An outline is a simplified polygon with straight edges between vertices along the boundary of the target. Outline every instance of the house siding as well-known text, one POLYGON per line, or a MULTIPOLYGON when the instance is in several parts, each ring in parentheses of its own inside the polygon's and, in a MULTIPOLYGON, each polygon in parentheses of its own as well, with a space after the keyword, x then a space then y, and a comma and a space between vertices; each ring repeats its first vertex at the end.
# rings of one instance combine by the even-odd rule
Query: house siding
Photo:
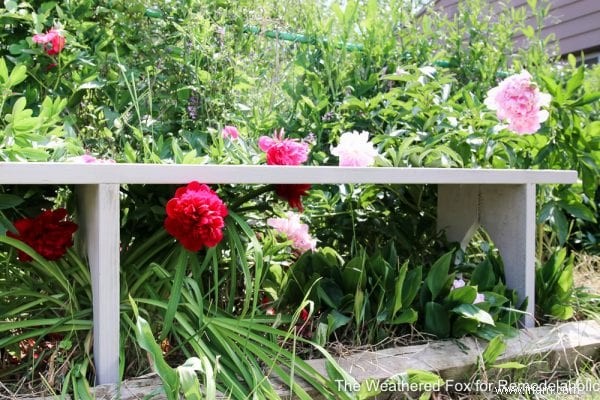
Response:
MULTIPOLYGON (((558 42, 561 54, 578 53, 582 51, 589 53, 600 49, 600 0, 552 0, 549 15, 542 30, 542 37, 544 38, 552 34, 558 42)), ((450 17, 456 13, 460 0, 439 0, 435 2, 434 8, 450 17)), ((515 7, 527 7, 526 0, 510 0, 502 2, 498 0, 490 0, 490 7, 497 9, 508 3, 515 7)), ((528 25, 535 25, 534 17, 530 16, 527 21, 528 25)), ((514 42, 518 43, 522 40, 522 36, 517 35, 514 42)))

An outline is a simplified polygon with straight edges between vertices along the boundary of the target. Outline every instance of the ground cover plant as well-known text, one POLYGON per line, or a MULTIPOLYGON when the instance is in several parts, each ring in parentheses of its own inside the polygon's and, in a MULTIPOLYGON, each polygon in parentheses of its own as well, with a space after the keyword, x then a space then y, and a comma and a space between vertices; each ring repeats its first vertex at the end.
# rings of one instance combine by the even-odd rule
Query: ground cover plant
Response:
MULTIPOLYGON (((600 160, 599 69, 578 64, 575 57, 559 60, 539 33, 548 5, 530 0, 528 7, 485 18, 485 2, 470 0, 452 21, 431 11, 421 12, 403 0, 330 2, 308 1, 111 1, 80 0, 68 2, 6 1, 0 11, 0 157, 2 161, 35 161, 364 166, 577 169, 581 182, 570 186, 550 185, 538 188, 536 318, 541 322, 574 318, 597 309, 598 296, 573 290, 573 260, 598 255, 599 164, 600 160), (517 49, 512 40, 516 33, 524 33, 526 42, 517 49), (537 27, 526 26, 526 10, 536 16, 537 27)), ((431 338, 459 337, 469 334, 488 339, 512 335, 524 306, 504 283, 502 259, 483 230, 462 250, 435 230, 436 188, 392 185, 341 185, 205 186, 201 181, 182 186, 129 185, 121 188, 121 377, 137 376, 149 370, 148 352, 173 399, 180 390, 194 397, 198 370, 208 397, 217 390, 234 398, 277 398, 277 392, 265 376, 276 377, 300 398, 310 398, 297 381, 301 377, 326 398, 344 398, 332 380, 342 373, 331 359, 330 377, 323 377, 302 360, 310 356, 328 357, 333 343, 349 346, 377 346, 419 331, 431 338)), ((71 187, 3 186, 0 192, 0 380, 7 388, 86 396, 93 381, 90 275, 77 231, 76 195, 71 187)))

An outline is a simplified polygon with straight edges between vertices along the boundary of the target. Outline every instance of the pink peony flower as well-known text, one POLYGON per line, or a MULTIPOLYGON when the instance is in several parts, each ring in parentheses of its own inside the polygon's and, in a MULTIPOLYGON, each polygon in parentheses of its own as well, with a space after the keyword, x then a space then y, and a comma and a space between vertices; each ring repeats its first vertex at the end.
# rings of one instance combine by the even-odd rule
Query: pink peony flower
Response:
POLYGON ((535 83, 531 82, 531 76, 525 69, 519 74, 511 76, 502 81, 498 86, 493 88, 488 91, 484 104, 490 109, 495 110, 499 120, 504 121, 508 123, 508 129, 519 134, 531 134, 538 131, 542 122, 546 121, 549 115, 547 110, 541 110, 541 108, 549 105, 552 97, 546 93, 541 93, 535 83))
POLYGON ((205 247, 214 247, 223 239, 224 220, 228 213, 227 207, 214 191, 207 186, 196 181, 192 181, 186 186, 177 189, 174 197, 166 203, 166 212, 167 216, 164 222, 165 229, 181 243, 183 247, 192 252, 196 252, 205 247))
POLYGON ((308 225, 301 223, 299 215, 291 212, 286 213, 286 218, 270 218, 267 220, 267 224, 272 227, 292 241, 294 247, 302 253, 309 250, 314 250, 316 246, 316 240, 311 237, 308 231, 308 225))
POLYGON ((230 138, 231 140, 235 140, 239 138, 239 132, 236 127, 232 126, 225 126, 222 131, 222 135, 224 139, 230 138))
POLYGON ((378 154, 372 143, 368 141, 369 133, 365 131, 361 132, 354 131, 352 132, 346 132, 341 135, 339 145, 331 148, 331 153, 334 155, 339 157, 339 166, 351 166, 360 167, 369 166, 374 163, 375 158, 378 154))
POLYGON ((273 138, 265 136, 261 136, 258 142, 260 149, 267 153, 267 164, 272 165, 299 165, 306 161, 308 157, 308 144, 304 142, 300 142, 293 139, 284 139, 284 131, 282 128, 279 133, 275 132, 273 138))
POLYGON ((71 158, 71 161, 78 163, 92 164, 110 164, 115 163, 115 161, 111 159, 99 159, 89 154, 84 154, 84 155, 76 157, 71 158))
POLYGON ((38 34, 34 35, 32 39, 34 43, 40 44, 44 45, 44 49, 48 55, 56 55, 60 53, 63 49, 65 45, 66 40, 61 31, 55 28, 51 28, 46 34, 38 34))

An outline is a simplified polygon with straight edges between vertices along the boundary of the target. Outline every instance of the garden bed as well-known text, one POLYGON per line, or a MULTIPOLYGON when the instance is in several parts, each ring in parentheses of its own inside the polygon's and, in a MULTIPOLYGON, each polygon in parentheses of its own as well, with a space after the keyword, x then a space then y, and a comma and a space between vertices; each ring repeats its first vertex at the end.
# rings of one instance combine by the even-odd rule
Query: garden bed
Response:
MULTIPOLYGON (((485 382, 493 382, 491 371, 481 371, 490 381, 486 381, 481 377, 473 381, 480 366, 481 353, 488 343, 468 336, 459 340, 432 341, 426 344, 391 348, 378 351, 361 351, 336 360, 359 383, 371 378, 383 382, 394 376, 405 374, 411 370, 428 371, 439 375, 446 383, 448 389, 466 389, 466 384, 470 382, 473 389, 478 381, 482 387, 485 382)), ((582 365, 599 359, 600 353, 600 325, 597 321, 587 320, 521 330, 518 336, 507 340, 506 350, 496 361, 499 365, 512 361, 528 364, 528 369, 544 369, 548 367, 558 370, 573 370, 582 365)), ((154 399, 164 399, 159 378, 155 373, 124 381, 121 385, 118 394, 116 385, 103 385, 95 387, 94 392, 97 399, 114 399, 131 400, 149 396, 154 399)), ((307 361, 322 374, 327 375, 325 359, 317 359, 307 361)), ((381 393, 380 398, 392 398, 396 392, 381 393)), ((340 382, 340 386, 346 384, 349 389, 353 388, 350 382, 340 382)), ((290 395, 282 388, 280 392, 282 396, 290 395)), ((307 386, 308 392, 316 396, 307 386)), ((493 389, 493 383, 488 386, 493 389)))

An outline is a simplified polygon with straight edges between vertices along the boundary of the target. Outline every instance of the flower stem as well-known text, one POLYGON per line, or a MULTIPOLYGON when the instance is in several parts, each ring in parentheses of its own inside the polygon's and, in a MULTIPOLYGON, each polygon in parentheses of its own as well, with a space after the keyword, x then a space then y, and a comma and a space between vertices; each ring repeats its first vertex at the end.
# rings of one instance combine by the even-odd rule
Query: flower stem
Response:
POLYGON ((239 198, 230 205, 231 209, 235 210, 250 200, 253 199, 262 194, 274 190, 273 185, 265 185, 253 190, 249 192, 245 195, 239 198))

